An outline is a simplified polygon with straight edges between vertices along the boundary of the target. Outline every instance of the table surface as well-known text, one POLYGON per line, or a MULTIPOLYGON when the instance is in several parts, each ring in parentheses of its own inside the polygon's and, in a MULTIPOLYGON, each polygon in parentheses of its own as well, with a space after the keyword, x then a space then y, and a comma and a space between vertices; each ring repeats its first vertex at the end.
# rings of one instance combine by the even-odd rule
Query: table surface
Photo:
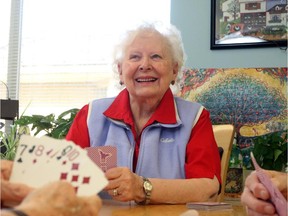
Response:
MULTIPOLYGON (((151 205, 143 206, 137 205, 132 202, 122 203, 114 201, 103 200, 103 205, 99 213, 99 216, 141 216, 156 216, 160 215, 169 216, 194 216, 194 214, 189 214, 189 209, 184 205, 151 205)), ((199 216, 247 216, 244 207, 239 204, 232 204, 232 209, 220 210, 212 210, 198 211, 199 216)))

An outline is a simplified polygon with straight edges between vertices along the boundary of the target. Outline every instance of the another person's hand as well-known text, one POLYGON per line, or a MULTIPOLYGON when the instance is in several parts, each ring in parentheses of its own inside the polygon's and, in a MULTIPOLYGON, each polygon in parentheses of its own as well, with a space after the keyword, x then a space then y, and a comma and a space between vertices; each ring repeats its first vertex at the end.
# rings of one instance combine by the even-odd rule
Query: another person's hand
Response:
MULTIPOLYGON (((243 192, 241 196, 241 201, 247 208, 247 212, 249 216, 271 215, 275 215, 276 214, 276 210, 272 203, 269 200, 270 196, 269 193, 265 187, 262 183, 260 183, 255 171, 254 170, 247 178, 245 182, 245 187, 243 192)), ((275 171, 268 171, 266 170, 267 175, 270 176, 271 180, 273 183, 280 191, 284 196, 287 200, 287 175, 288 174, 275 171)))
POLYGON ((95 195, 87 197, 77 197, 75 190, 71 184, 67 182, 63 181, 58 181, 56 182, 50 183, 38 189, 36 189, 27 196, 22 202, 19 206, 15 207, 16 210, 20 210, 24 212, 30 216, 49 216, 53 215, 70 216, 93 216, 97 215, 102 205, 101 199, 95 194, 95 195))
POLYGON ((21 202, 23 198, 27 196, 29 192, 31 192, 33 189, 26 185, 18 183, 13 183, 9 182, 10 177, 12 170, 13 165, 13 161, 5 160, 1 160, 1 182, 0 180, 1 186, 1 201, 5 203, 13 204, 17 204, 21 202))
POLYGON ((111 195, 113 199, 120 201, 129 201, 134 200, 139 202, 143 200, 144 200, 145 196, 143 190, 143 181, 141 177, 137 175, 127 168, 125 167, 115 167, 117 168, 112 168, 108 170, 107 170, 105 174, 107 179, 109 180, 109 184, 105 187, 105 190, 111 195))

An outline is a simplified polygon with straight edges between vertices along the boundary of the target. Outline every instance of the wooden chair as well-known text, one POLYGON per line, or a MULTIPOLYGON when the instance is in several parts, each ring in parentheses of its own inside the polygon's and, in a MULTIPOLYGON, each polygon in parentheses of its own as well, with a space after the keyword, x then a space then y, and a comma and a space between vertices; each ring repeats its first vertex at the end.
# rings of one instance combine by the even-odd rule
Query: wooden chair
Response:
POLYGON ((217 145, 223 149, 223 151, 221 159, 221 172, 222 184, 221 191, 217 198, 217 202, 222 202, 224 201, 224 197, 226 181, 227 173, 229 165, 230 156, 234 139, 235 133, 235 127, 231 124, 225 124, 221 125, 213 125, 213 130, 215 138, 217 145))

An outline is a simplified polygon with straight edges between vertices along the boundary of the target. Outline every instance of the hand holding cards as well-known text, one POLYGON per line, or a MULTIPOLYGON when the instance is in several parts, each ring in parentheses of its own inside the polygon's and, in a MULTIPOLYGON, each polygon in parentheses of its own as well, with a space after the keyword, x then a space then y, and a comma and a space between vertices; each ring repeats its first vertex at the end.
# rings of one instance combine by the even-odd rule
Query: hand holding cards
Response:
POLYGON ((251 153, 251 159, 253 163, 254 167, 256 171, 257 176, 260 182, 265 186, 268 191, 270 195, 270 200, 273 204, 274 205, 279 216, 286 216, 287 214, 288 209, 287 208, 287 201, 278 189, 279 188, 275 187, 271 180, 264 171, 258 164, 252 152, 251 153))
POLYGON ((87 151, 76 145, 72 142, 64 140, 59 140, 47 137, 37 138, 25 135, 22 135, 17 150, 10 181, 13 182, 23 183, 35 188, 40 187, 49 182, 60 180, 64 180, 70 182, 74 187, 78 195, 91 195, 96 194, 102 190, 108 183, 107 179, 102 171, 87 155, 87 151))

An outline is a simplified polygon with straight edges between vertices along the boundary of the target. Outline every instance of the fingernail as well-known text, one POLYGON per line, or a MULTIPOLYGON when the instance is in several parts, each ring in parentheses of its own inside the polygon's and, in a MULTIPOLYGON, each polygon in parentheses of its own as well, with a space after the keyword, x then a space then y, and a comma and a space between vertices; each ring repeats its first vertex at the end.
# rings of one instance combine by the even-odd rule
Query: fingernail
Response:
POLYGON ((268 194, 266 191, 262 190, 261 189, 260 194, 261 198, 263 199, 267 198, 268 194))
POLYGON ((268 214, 273 214, 274 212, 274 208, 271 206, 265 206, 264 209, 265 213, 268 214))

